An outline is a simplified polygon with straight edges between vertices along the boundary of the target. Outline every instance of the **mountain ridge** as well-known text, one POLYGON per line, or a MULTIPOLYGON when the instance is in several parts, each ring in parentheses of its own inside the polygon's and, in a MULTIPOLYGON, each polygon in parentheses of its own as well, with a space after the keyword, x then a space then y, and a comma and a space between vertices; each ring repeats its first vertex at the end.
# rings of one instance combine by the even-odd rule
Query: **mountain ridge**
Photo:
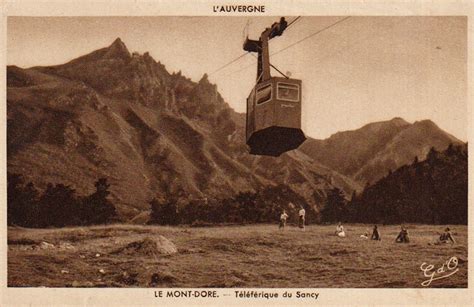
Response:
POLYGON ((377 181, 389 171, 394 170, 404 165, 412 162, 414 158, 424 159, 429 150, 434 147, 438 150, 445 150, 450 143, 459 144, 463 142, 443 131, 431 120, 425 120, 417 121, 412 124, 396 116, 392 120, 369 123, 358 129, 336 133, 323 140, 311 139, 300 147, 302 151, 327 166, 353 179, 362 185, 377 181), (350 158, 345 157, 349 152, 350 158))
MULTIPOLYGON (((61 65, 24 69, 12 66, 7 67, 7 128, 8 170, 26 175, 27 179, 42 187, 48 182, 62 182, 73 186, 80 192, 90 192, 97 177, 110 177, 112 199, 118 206, 119 212, 128 220, 149 209, 148 201, 157 195, 169 195, 184 191, 188 198, 211 197, 217 198, 228 197, 240 191, 255 191, 266 186, 285 184, 305 198, 309 205, 319 207, 324 201, 326 192, 337 185, 349 196, 354 190, 360 190, 363 182, 356 174, 369 159, 359 161, 357 167, 345 173, 320 156, 328 148, 343 148, 349 146, 345 132, 339 134, 343 144, 326 145, 332 137, 322 141, 310 139, 299 149, 274 158, 249 155, 245 142, 245 116, 234 111, 217 91, 216 85, 210 83, 206 74, 196 83, 179 73, 169 73, 163 64, 157 62, 148 54, 130 53, 122 41, 118 38, 108 47, 97 50, 61 65), (314 148, 318 142, 324 142, 322 148, 314 148)), ((376 141, 362 152, 365 156, 380 151, 404 124, 402 119, 395 119, 389 128, 382 124, 368 126, 382 132, 376 141)), ((382 173, 378 167, 368 173, 382 173)), ((350 170, 351 159, 344 163, 350 170)), ((367 178, 362 172, 360 178, 367 178)))

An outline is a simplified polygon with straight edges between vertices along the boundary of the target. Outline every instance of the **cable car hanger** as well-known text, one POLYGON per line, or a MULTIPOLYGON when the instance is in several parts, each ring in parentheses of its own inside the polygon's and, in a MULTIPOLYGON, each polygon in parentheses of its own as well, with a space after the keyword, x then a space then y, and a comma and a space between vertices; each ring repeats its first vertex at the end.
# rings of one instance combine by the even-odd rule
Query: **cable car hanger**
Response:
POLYGON ((281 36, 288 25, 284 17, 281 17, 280 22, 275 22, 271 27, 267 28, 262 32, 259 40, 251 40, 247 37, 244 43, 243 49, 248 52, 258 52, 257 80, 262 73, 262 81, 267 81, 270 77, 269 48, 268 44, 269 40, 277 36, 281 36))
MULTIPOLYGON (((269 62, 270 67, 274 68, 274 69, 284 77, 288 79, 289 79, 289 76, 286 75, 282 72, 276 67, 272 64, 270 63, 269 62)), ((251 54, 253 56, 257 59, 257 57, 255 55, 251 54)))
MULTIPOLYGON (((208 74, 210 76, 217 73, 228 66, 237 61, 245 56, 251 52, 247 52, 240 55, 234 59, 216 69, 208 74)), ((298 16, 287 25, 287 29, 288 28, 300 19, 303 16, 298 16)), ((249 25, 248 20, 246 25, 247 29, 249 25)), ((244 30, 245 31, 243 32, 248 34, 248 30, 247 32, 244 30)), ((277 54, 279 52, 278 50, 277 54)), ((250 67, 249 65, 248 67, 250 67)))

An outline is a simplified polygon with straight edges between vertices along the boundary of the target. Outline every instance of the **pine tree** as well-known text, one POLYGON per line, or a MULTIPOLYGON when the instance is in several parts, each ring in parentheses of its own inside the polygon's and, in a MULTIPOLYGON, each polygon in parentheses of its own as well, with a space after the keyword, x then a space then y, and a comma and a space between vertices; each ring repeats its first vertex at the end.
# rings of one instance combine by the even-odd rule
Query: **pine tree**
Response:
POLYGON ((39 201, 40 217, 39 219, 41 223, 40 227, 54 226, 55 227, 63 227, 69 225, 74 225, 78 223, 79 219, 77 211, 79 205, 75 194, 75 190, 70 187, 63 184, 56 184, 54 187, 53 184, 49 183, 46 189, 41 196, 39 201))
POLYGON ((438 152, 432 146, 425 161, 420 161, 416 158, 412 164, 401 167, 373 185, 366 186, 359 198, 350 201, 351 215, 351 221, 364 222, 406 223, 453 224, 467 224, 467 192, 468 188, 467 155, 467 145, 451 145, 443 152, 438 152))
POLYGON ((82 213, 84 224, 104 224, 112 221, 117 215, 115 207, 107 198, 110 193, 109 189, 110 185, 107 181, 107 178, 100 178, 95 184, 96 191, 94 193, 83 199, 83 208, 82 206, 83 214, 82 213))
POLYGON ((149 224, 171 225, 175 225, 180 223, 179 215, 177 202, 177 198, 169 197, 168 199, 158 198, 153 198, 150 202, 151 209, 150 220, 149 224))
POLYGON ((38 221, 38 196, 39 194, 33 183, 24 184, 22 176, 18 174, 7 173, 7 225, 17 225, 27 227, 35 227, 38 221))
POLYGON ((326 202, 324 207, 321 212, 321 220, 325 222, 335 222, 345 220, 347 216, 347 212, 346 201, 343 192, 337 188, 332 188, 328 193, 326 202))

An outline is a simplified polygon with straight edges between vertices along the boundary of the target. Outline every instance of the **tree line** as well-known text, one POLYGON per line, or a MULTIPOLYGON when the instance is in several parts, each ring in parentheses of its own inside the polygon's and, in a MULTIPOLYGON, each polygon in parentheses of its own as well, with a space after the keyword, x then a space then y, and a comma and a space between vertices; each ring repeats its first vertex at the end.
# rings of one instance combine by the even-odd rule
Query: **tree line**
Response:
POLYGON ((83 225, 105 224, 113 221, 117 219, 117 215, 115 207, 107 197, 110 193, 109 190, 109 185, 106 178, 99 178, 95 184, 95 192, 86 196, 77 196, 75 190, 69 186, 62 184, 47 184, 46 189, 42 191, 38 190, 32 182, 25 183, 23 176, 19 174, 7 173, 7 224, 33 228, 56 227, 83 225))
MULTIPOLYGON (((316 222, 318 217, 314 208, 305 205, 305 200, 285 184, 260 189, 256 192, 242 192, 232 197, 221 199, 214 198, 210 199, 204 198, 185 201, 187 195, 184 191, 153 198, 150 202, 151 211, 149 224, 175 225, 182 224, 191 225, 257 223, 273 222, 278 221, 280 215, 284 209, 290 215, 289 222, 297 223, 297 213, 301 206, 305 207, 308 223, 316 222)), ((100 178, 95 184, 95 192, 86 196, 78 196, 72 187, 62 184, 48 184, 45 190, 41 191, 31 182, 26 183, 22 175, 7 173, 7 192, 8 210, 7 221, 8 225, 37 228, 104 224, 119 221, 115 207, 108 198, 110 185, 105 178, 100 178)))
POLYGON ((342 221, 347 222, 392 224, 409 223, 448 224, 467 224, 468 183, 468 163, 467 144, 461 145, 451 145, 445 151, 439 152, 432 147, 425 161, 420 161, 416 157, 411 164, 403 166, 395 171, 391 171, 383 178, 372 185, 368 184, 360 194, 354 192, 350 200, 346 201, 341 190, 335 189, 329 191, 325 206, 321 212, 321 219, 325 222, 333 222, 342 221))
MULTIPOLYGON (((207 198, 188 200, 184 191, 153 198, 150 202, 150 224, 173 225, 183 224, 198 225, 234 223, 276 223, 284 209, 289 215, 288 223, 296 223, 300 207, 305 207, 307 223, 331 222, 347 222, 389 224, 412 223, 445 224, 467 224, 467 144, 462 145, 450 145, 444 152, 439 152, 432 148, 423 162, 415 158, 414 162, 389 173, 373 185, 367 185, 361 193, 353 193, 351 199, 347 200, 342 190, 336 188, 326 191, 326 199, 321 210, 307 205, 305 199, 292 190, 289 186, 281 184, 276 186, 263 187, 255 192, 241 192, 234 196, 225 199, 207 198)), ((45 190, 41 192, 31 182, 25 183, 21 175, 7 173, 8 181, 7 196, 8 200, 7 219, 8 225, 15 225, 27 227, 57 227, 101 224, 118 221, 115 207, 108 198, 110 186, 105 178, 99 178, 95 184, 95 192, 86 196, 78 196, 72 187, 62 184, 48 184, 45 190)))
POLYGON ((149 224, 173 225, 182 224, 196 225, 237 223, 274 223, 279 220, 279 217, 284 209, 289 215, 288 223, 296 223, 298 218, 298 212, 302 205, 306 211, 306 218, 309 223, 315 223, 318 217, 317 212, 313 207, 305 205, 305 200, 288 186, 280 184, 281 185, 266 187, 254 192, 241 192, 233 197, 222 199, 208 199, 204 198, 196 200, 184 201, 178 196, 171 196, 164 198, 154 198, 150 203, 151 211, 149 224))

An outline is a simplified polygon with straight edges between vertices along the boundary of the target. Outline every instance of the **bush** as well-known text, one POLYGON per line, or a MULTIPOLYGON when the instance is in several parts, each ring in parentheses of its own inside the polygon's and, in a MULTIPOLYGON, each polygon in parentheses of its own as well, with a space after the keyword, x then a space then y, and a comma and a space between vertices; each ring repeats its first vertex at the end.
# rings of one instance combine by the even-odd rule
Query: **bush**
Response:
POLYGON ((179 223, 178 208, 176 199, 170 199, 166 201, 162 199, 155 198, 150 202, 151 208, 150 224, 171 225, 175 225, 179 223))
POLYGON ((16 225, 26 227, 59 227, 79 225, 104 224, 109 222, 116 218, 116 211, 114 206, 106 197, 111 193, 108 191, 109 185, 106 178, 99 179, 95 184, 96 188, 96 192, 86 197, 78 197, 75 190, 69 186, 62 184, 58 184, 54 185, 50 183, 42 193, 39 193, 32 183, 25 184, 21 175, 8 173, 7 177, 8 185, 7 191, 8 211, 7 221, 8 225, 16 225))

